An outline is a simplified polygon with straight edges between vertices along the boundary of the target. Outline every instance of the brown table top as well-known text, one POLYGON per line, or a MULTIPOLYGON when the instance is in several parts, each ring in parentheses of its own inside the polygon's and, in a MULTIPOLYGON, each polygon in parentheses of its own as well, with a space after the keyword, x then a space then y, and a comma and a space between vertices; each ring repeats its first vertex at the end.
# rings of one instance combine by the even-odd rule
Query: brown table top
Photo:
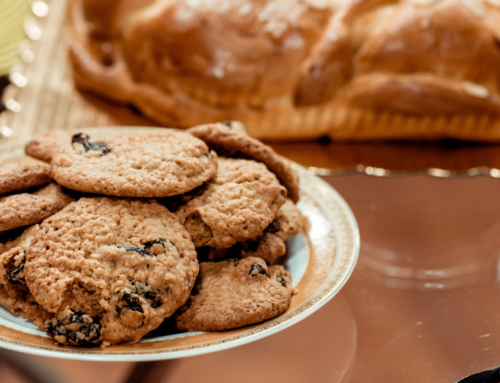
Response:
MULTIPOLYGON (((358 221, 361 235, 361 250, 358 264, 351 278, 337 296, 310 317, 286 330, 259 341, 225 351, 168 362, 161 362, 147 367, 159 370, 146 381, 165 382, 270 382, 285 381, 290 383, 310 381, 335 383, 396 382, 415 383, 454 382, 470 374, 500 366, 500 317, 497 305, 499 300, 500 212, 500 180, 484 177, 457 179, 442 179, 419 175, 406 177, 384 178, 362 175, 350 175, 343 177, 326 177, 327 181, 346 198, 358 221)), ((133 367, 133 363, 110 363, 84 362, 39 358, 53 367, 71 382, 124 382, 133 367)))

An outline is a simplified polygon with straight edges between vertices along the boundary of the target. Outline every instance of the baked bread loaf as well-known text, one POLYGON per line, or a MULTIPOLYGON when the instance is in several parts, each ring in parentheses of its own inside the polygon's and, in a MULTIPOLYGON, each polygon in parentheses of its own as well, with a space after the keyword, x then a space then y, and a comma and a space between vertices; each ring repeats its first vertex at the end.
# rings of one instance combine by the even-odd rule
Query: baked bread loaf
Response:
POLYGON ((500 0, 195 0, 148 1, 118 0, 72 0, 69 8, 70 52, 76 84, 80 87, 118 102, 135 105, 145 115, 161 124, 172 126, 189 126, 221 120, 241 120, 251 135, 260 138, 314 138, 326 135, 344 139, 431 139, 454 138, 481 141, 500 141, 500 0))

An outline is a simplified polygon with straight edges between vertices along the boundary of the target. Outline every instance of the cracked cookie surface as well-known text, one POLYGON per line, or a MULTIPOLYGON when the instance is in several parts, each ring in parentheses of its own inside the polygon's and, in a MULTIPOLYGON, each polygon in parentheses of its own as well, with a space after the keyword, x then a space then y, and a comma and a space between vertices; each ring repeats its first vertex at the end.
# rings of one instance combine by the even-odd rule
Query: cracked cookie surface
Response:
POLYGON ((216 176, 212 179, 183 205, 178 208, 176 213, 180 221, 186 228, 191 235, 196 246, 208 246, 220 248, 227 248, 238 242, 252 238, 259 234, 272 222, 278 210, 286 202, 286 189, 280 185, 275 175, 268 170, 265 165, 251 160, 219 158, 219 166, 216 176))
POLYGON ((296 202, 300 199, 299 186, 299 180, 298 176, 291 165, 291 161, 276 153, 270 146, 266 145, 260 141, 249 136, 245 132, 241 124, 237 122, 227 122, 225 123, 216 123, 197 126, 187 129, 187 132, 204 141, 210 148, 214 150, 221 156, 253 159, 253 160, 264 163, 270 171, 276 174, 282 185, 286 187, 289 198, 296 202))
POLYGON ((198 273, 198 264, 194 246, 188 233, 178 222, 175 216, 154 200, 136 200, 99 197, 95 198, 82 198, 43 222, 26 255, 25 273, 27 282, 35 298, 48 311, 57 315, 51 326, 54 339, 60 343, 74 345, 74 335, 82 339, 82 346, 100 343, 111 344, 129 340, 137 341, 144 335, 158 326, 187 300, 198 273), (89 329, 99 329, 99 337, 89 329), (81 326, 84 321, 87 329, 82 333, 81 326), (72 330, 77 333, 67 338, 72 330))
POLYGON ((232 329, 260 322, 274 317, 282 313, 289 307, 292 293, 291 274, 281 266, 268 266, 261 258, 251 257, 239 261, 231 260, 214 263, 210 262, 200 262, 200 272, 196 284, 188 301, 179 311, 176 320, 177 326, 180 330, 195 331, 216 331, 232 329))
POLYGON ((260 234, 253 238, 243 242, 239 242, 227 249, 220 249, 207 247, 197 249, 199 255, 209 260, 216 260, 232 258, 260 257, 268 263, 286 253, 286 248, 285 241, 292 236, 299 234, 303 227, 304 218, 292 200, 287 199, 286 203, 280 208, 276 217, 266 229, 260 234))
POLYGON ((154 132, 133 136, 112 135, 93 139, 82 133, 73 135, 71 143, 61 148, 54 156, 51 161, 53 177, 58 183, 71 189, 83 192, 125 197, 137 197, 158 198, 185 193, 199 186, 214 176, 217 169, 217 155, 210 151, 204 142, 184 132, 172 131, 154 132))
POLYGON ((50 184, 32 193, 23 193, 0 197, 0 231, 8 230, 37 223, 61 210, 74 200, 65 193, 60 186, 54 183, 50 184))
POLYGON ((25 153, 30 156, 38 159, 42 161, 50 163, 53 156, 60 148, 62 146, 69 144, 73 135, 72 131, 66 130, 50 130, 42 136, 36 137, 29 141, 25 148, 25 153))
POLYGON ((26 164, 9 163, 0 165, 0 195, 41 186, 45 185, 51 181, 51 169, 49 165, 41 163, 39 164, 26 164))
POLYGON ((15 237, 9 241, 3 241, 4 238, 0 238, 0 279, 0 304, 5 307, 13 313, 27 319, 31 319, 40 329, 44 329, 44 322, 53 316, 41 307, 37 302, 29 290, 25 280, 25 275, 24 270, 26 253, 34 236, 39 229, 39 225, 34 225, 24 230, 19 236, 15 237))

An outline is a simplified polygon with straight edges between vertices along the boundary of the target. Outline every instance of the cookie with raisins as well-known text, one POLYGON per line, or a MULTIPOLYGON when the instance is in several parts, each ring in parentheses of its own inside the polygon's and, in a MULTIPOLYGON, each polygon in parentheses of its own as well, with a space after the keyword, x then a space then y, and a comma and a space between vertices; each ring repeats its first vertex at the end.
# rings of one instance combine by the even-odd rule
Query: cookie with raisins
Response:
POLYGON ((177 208, 176 213, 180 221, 186 228, 191 235, 196 246, 209 246, 219 248, 227 248, 239 242, 252 238, 261 233, 273 220, 278 210, 286 202, 286 190, 279 182, 275 175, 267 169, 265 165, 251 160, 220 158, 216 176, 205 184, 203 188, 186 198, 186 203, 177 208))
POLYGON ((281 314, 289 307, 292 293, 291 274, 281 266, 267 266, 264 260, 254 257, 250 257, 239 261, 231 260, 214 263, 210 262, 200 262, 200 272, 191 296, 188 301, 178 312, 176 316, 176 323, 179 330, 196 331, 214 331, 227 330, 261 322, 281 314))
POLYGON ((176 131, 159 131, 133 136, 112 135, 93 139, 85 134, 80 133, 73 135, 71 142, 61 148, 53 157, 51 162, 53 178, 62 186, 82 192, 124 197, 136 197, 159 198, 185 193, 199 186, 214 176, 217 168, 217 155, 209 150, 204 142, 184 132, 176 131))
POLYGON ((260 234, 253 238, 243 242, 239 242, 227 249, 219 249, 210 247, 200 248, 197 249, 199 256, 213 261, 222 259, 237 258, 258 257, 263 259, 268 263, 286 253, 285 241, 292 236, 299 234, 303 228, 304 218, 292 200, 287 199, 286 203, 280 208, 276 217, 266 229, 260 234))
POLYGON ((59 211, 74 200, 64 192, 60 186, 54 183, 48 185, 43 187, 38 190, 27 193, 12 194, 4 197, 0 197, 0 231, 5 231, 37 223, 59 211))
POLYGON ((209 147, 217 152, 221 156, 252 159, 265 164, 269 170, 276 174, 282 185, 286 187, 289 198, 296 202, 300 199, 299 186, 299 177, 292 167, 291 161, 278 154, 269 146, 247 135, 241 123, 237 122, 225 122, 223 123, 215 123, 197 126, 187 129, 187 132, 204 141, 209 147))
POLYGON ((16 315, 20 315, 24 318, 32 320, 37 326, 43 330, 45 326, 45 321, 53 317, 52 315, 40 306, 29 290, 25 280, 25 275, 24 270, 26 253, 34 236, 39 229, 39 225, 35 225, 23 230, 17 230, 5 233, 0 237, 0 304, 16 315))
POLYGON ((25 273, 28 286, 38 302, 48 311, 54 314, 55 318, 47 328, 48 333, 61 344, 85 346, 101 344, 108 345, 130 340, 137 341, 147 333, 160 325, 165 318, 171 316, 188 298, 198 273, 198 264, 194 245, 188 233, 172 213, 154 200, 115 199, 104 197, 92 198, 82 198, 43 222, 26 255, 25 273), (81 344, 76 340, 81 338, 81 344))
POLYGON ((78 347, 93 347, 99 345, 101 342, 101 327, 98 323, 94 323, 93 318, 86 314, 81 312, 76 312, 68 308, 67 308, 56 316, 47 321, 45 330, 49 336, 53 338, 55 342, 62 345, 66 345, 78 347))

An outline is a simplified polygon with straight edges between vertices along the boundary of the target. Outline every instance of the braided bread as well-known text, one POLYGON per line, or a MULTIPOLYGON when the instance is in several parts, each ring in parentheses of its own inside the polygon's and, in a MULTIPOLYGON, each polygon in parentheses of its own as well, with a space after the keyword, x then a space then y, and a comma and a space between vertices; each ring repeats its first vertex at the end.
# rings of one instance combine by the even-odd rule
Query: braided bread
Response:
POLYGON ((120 103, 132 104, 148 117, 161 124, 182 127, 223 120, 240 120, 245 124, 250 135, 260 138, 314 138, 326 135, 342 139, 428 139, 455 138, 482 141, 500 140, 500 0, 136 0, 72 0, 69 9, 69 24, 71 32, 70 53, 76 83, 79 87, 120 103))

